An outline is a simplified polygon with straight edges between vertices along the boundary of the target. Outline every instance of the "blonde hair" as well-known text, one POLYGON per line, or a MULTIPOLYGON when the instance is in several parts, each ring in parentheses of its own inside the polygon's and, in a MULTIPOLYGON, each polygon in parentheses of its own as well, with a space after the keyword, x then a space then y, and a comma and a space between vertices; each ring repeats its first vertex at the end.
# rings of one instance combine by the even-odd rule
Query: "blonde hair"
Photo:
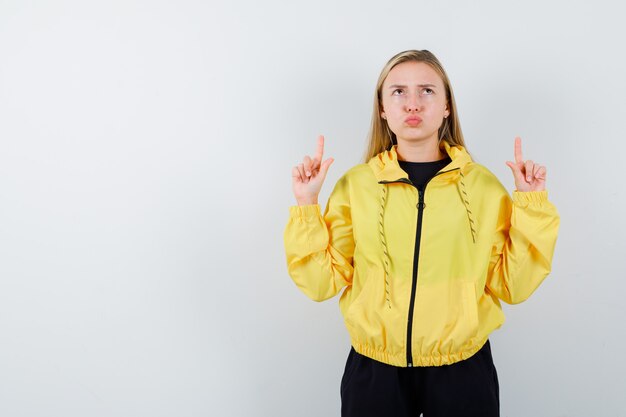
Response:
POLYGON ((427 64, 435 70, 441 78, 444 84, 448 106, 449 116, 445 118, 438 132, 439 141, 443 140, 452 146, 457 145, 465 147, 464 140, 457 112, 454 96, 449 79, 443 67, 437 58, 427 50, 407 50, 397 54, 389 60, 380 73, 376 86, 370 130, 368 136, 368 148, 365 157, 365 163, 379 153, 389 149, 397 143, 395 135, 390 129, 386 120, 381 117, 381 92, 383 84, 390 71, 399 64, 406 62, 422 62, 427 64))

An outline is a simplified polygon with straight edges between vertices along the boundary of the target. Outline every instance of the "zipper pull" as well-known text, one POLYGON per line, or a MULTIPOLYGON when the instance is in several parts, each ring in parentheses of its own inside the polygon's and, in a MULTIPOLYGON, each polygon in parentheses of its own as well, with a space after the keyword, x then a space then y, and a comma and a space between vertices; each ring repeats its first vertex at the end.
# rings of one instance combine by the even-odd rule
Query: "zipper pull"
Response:
POLYGON ((419 196, 419 200, 417 206, 418 210, 423 210, 425 207, 424 197, 425 191, 423 190, 418 190, 419 196))

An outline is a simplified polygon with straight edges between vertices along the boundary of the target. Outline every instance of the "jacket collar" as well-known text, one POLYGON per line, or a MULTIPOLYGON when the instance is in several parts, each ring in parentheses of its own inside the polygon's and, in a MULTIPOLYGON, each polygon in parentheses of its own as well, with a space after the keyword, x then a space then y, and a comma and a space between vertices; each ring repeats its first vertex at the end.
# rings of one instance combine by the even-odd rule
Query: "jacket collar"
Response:
MULTIPOLYGON (((378 182, 391 182, 403 179, 408 179, 408 175, 400 166, 398 162, 397 145, 394 145, 391 149, 380 153, 369 160, 368 164, 374 172, 378 182)), ((454 146, 450 146, 447 142, 443 141, 445 150, 452 160, 442 171, 447 171, 461 169, 466 165, 472 162, 471 157, 463 147, 458 145, 454 146)))

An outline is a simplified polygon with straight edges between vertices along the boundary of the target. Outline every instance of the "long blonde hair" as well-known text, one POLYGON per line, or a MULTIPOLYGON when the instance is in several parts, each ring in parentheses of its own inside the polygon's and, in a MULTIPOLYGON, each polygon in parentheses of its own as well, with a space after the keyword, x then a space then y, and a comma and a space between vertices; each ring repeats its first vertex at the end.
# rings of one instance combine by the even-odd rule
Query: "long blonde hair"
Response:
POLYGON ((427 50, 407 50, 397 54, 389 60, 380 73, 376 86, 372 116, 370 130, 368 136, 368 148, 365 157, 365 162, 381 152, 388 150, 397 143, 395 135, 390 129, 386 120, 381 117, 381 92, 383 84, 389 73, 396 65, 410 61, 426 63, 436 71, 443 81, 445 88, 449 112, 449 116, 445 118, 438 132, 439 141, 443 140, 452 145, 465 146, 453 92, 449 79, 443 67, 437 58, 427 50))

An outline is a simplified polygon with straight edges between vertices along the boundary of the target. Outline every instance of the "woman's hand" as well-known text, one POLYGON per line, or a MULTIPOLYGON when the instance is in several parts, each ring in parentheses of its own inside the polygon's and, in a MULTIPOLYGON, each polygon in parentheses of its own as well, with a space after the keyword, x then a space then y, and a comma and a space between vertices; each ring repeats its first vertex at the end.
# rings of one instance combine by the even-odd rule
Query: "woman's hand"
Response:
POLYGON ((298 205, 318 204, 318 196, 327 173, 328 169, 334 160, 333 158, 329 158, 322 162, 324 146, 324 138, 321 134, 318 138, 317 152, 315 156, 312 160, 308 155, 304 157, 303 162, 292 168, 292 188, 298 205))
POLYGON ((515 162, 507 161, 506 163, 512 170, 517 191, 525 192, 532 191, 541 191, 545 190, 546 174, 546 167, 535 163, 530 160, 524 161, 523 159, 521 147, 521 137, 515 137, 515 162))

